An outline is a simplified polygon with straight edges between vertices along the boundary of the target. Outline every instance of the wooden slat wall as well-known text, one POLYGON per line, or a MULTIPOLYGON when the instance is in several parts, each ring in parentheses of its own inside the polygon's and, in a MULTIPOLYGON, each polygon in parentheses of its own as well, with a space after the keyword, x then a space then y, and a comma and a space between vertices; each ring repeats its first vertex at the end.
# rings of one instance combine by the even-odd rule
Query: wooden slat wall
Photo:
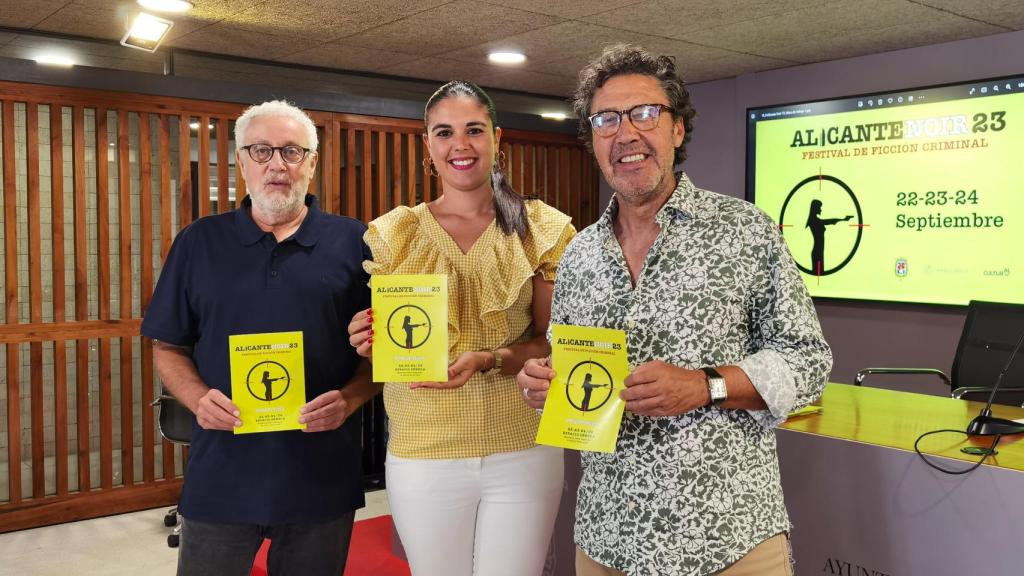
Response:
MULTIPOLYGON (((244 183, 233 164, 232 121, 245 107, 240 105, 0 82, 0 149, 3 153, 4 321, 0 326, 0 343, 5 349, 7 402, 0 410, 7 434, 0 458, 27 466, 10 465, 0 488, 0 532, 166 504, 178 498, 184 450, 159 439, 150 403, 159 391, 152 362, 152 343, 138 333, 164 258, 176 233, 196 217, 233 209, 245 195, 244 183), (26 223, 28 253, 18 254, 19 222, 26 223), (19 262, 28 262, 28 289, 19 291, 19 262), (49 137, 40 141, 40 118, 48 114, 49 137), (21 191, 15 175, 23 165, 30 175, 21 191), (53 434, 44 430, 51 394, 53 434), (20 393, 24 368, 29 377, 27 401, 20 393), (53 368, 44 367, 44 356, 52 350, 53 368), (41 184, 48 167, 49 191, 41 184), (16 118, 25 118, 24 128, 16 128, 16 118)), ((395 207, 436 199, 443 192, 439 180, 423 172, 422 121, 310 112, 322 135, 315 186, 325 210, 368 221, 395 207)), ((511 184, 524 195, 539 197, 570 214, 580 229, 594 220, 597 194, 595 166, 573 136, 505 130, 502 144, 511 184)))
MULTIPOLYGON (((50 153, 52 221, 52 264, 53 324, 64 324, 66 300, 64 240, 65 236, 64 193, 63 106, 50 106, 50 153)), ((69 480, 68 445, 69 440, 67 382, 67 352, 65 339, 55 339, 54 344, 53 368, 56 496, 67 496, 69 480)))
MULTIPOLYGON (((153 289, 153 272, 152 267, 153 235, 147 231, 153 231, 152 212, 152 144, 150 130, 152 114, 140 114, 139 123, 139 207, 141 240, 140 245, 140 288, 141 310, 147 309, 153 289)), ((152 483, 155 479, 154 467, 155 457, 153 448, 155 432, 153 411, 147 409, 154 399, 154 390, 152 385, 143 385, 141 389, 142 423, 142 483, 152 483)), ((142 383, 153 382, 152 343, 149 339, 141 338, 141 356, 140 361, 141 377, 142 383)), ((166 152, 166 147, 157 150, 166 152)))
MULTIPOLYGON (((86 207, 87 203, 86 176, 84 107, 76 105, 73 109, 74 207, 74 246, 75 262, 74 266, 75 324, 89 322, 88 309, 87 272, 87 254, 86 207)), ((89 341, 79 334, 76 339, 75 362, 76 427, 77 483, 79 494, 87 493, 91 488, 89 391, 88 378, 89 363, 88 352, 89 341)))
MULTIPOLYGON (((14 101, 5 99, 2 104, 3 172, 4 179, 3 196, 4 205, 5 321, 8 325, 19 323, 18 299, 16 194, 15 135, 14 101)), ((7 380, 8 463, 21 463, 20 357, 18 343, 9 343, 5 345, 7 380)), ((21 465, 9 465, 9 501, 16 504, 22 500, 21 485, 21 465)))
MULTIPOLYGON (((30 388, 32 475, 32 498, 42 497, 45 492, 44 445, 43 406, 45 398, 43 392, 43 346, 41 342, 31 342, 30 347, 30 388)), ((38 107, 37 103, 27 103, 26 108, 26 138, 28 194, 28 220, 29 254, 30 262, 41 262, 41 231, 39 136, 38 107)), ((29 266, 29 283, 30 323, 35 324, 42 322, 42 265, 29 266)))

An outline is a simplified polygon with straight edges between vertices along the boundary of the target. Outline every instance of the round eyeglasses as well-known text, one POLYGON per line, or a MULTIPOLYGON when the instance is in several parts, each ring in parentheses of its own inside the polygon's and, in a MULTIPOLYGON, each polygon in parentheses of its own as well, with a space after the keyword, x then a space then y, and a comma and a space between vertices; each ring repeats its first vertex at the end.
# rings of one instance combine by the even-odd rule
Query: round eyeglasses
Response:
POLYGON ((649 131, 655 129, 659 123, 661 112, 666 111, 671 113, 672 109, 668 105, 658 104, 641 104, 622 111, 608 110, 595 113, 588 116, 593 132, 599 136, 606 137, 614 135, 618 132, 624 115, 628 117, 635 128, 641 131, 649 131))
POLYGON ((282 160, 288 164, 300 164, 312 150, 296 145, 289 145, 277 147, 271 146, 267 144, 250 144, 240 148, 246 150, 251 159, 258 163, 263 164, 269 162, 273 156, 275 151, 279 152, 282 160))

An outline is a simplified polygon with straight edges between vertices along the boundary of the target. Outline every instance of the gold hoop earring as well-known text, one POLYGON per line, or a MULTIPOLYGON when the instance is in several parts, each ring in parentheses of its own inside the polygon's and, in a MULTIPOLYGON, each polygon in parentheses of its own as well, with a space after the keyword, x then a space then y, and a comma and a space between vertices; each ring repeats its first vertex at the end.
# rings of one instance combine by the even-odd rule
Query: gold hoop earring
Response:
POLYGON ((437 177, 439 176, 434 166, 432 159, 429 156, 423 159, 422 164, 425 175, 437 177))
POLYGON ((503 171, 506 169, 506 155, 503 150, 499 150, 497 157, 496 163, 499 169, 503 171))

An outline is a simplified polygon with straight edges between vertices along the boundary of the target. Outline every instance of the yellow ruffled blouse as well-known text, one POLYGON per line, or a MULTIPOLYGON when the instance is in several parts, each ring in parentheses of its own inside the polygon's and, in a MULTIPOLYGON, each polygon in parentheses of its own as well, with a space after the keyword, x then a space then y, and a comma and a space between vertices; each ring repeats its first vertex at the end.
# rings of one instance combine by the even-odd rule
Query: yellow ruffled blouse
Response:
MULTIPOLYGON (((492 350, 532 338, 535 329, 532 320, 533 275, 540 273, 547 280, 554 280, 558 261, 575 232, 568 216, 538 200, 527 200, 529 235, 523 240, 517 234, 505 235, 493 221, 467 253, 463 253, 451 236, 440 226, 424 202, 413 208, 398 207, 371 222, 364 237, 374 256, 363 264, 369 274, 444 274, 448 275, 449 362, 465 351, 492 350)), ((540 416, 523 402, 513 375, 476 374, 462 387, 450 390, 424 389, 411 390, 406 383, 385 383, 384 402, 390 422, 389 452, 405 458, 449 459, 479 457, 496 453, 522 450, 533 446, 540 416)))

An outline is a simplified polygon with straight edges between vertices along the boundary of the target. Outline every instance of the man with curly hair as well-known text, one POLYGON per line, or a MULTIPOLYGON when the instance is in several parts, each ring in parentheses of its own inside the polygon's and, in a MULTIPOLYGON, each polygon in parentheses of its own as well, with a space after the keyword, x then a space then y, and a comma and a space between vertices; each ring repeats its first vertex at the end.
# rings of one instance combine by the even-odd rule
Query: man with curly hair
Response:
MULTIPOLYGON (((632 369, 620 394, 627 405, 614 454, 583 452, 575 531, 577 575, 792 575, 788 541, 789 524, 781 490, 774 429, 792 411, 818 398, 831 370, 831 351, 823 338, 814 308, 776 225, 764 213, 744 201, 697 188, 676 165, 684 162, 696 112, 671 57, 657 56, 633 45, 611 46, 582 71, 573 104, 580 123, 580 136, 594 155, 615 196, 599 221, 579 233, 564 253, 557 276, 551 322, 625 330, 632 369)), ((534 359, 525 365, 518 378, 528 404, 541 409, 553 374, 548 359, 534 359)))

